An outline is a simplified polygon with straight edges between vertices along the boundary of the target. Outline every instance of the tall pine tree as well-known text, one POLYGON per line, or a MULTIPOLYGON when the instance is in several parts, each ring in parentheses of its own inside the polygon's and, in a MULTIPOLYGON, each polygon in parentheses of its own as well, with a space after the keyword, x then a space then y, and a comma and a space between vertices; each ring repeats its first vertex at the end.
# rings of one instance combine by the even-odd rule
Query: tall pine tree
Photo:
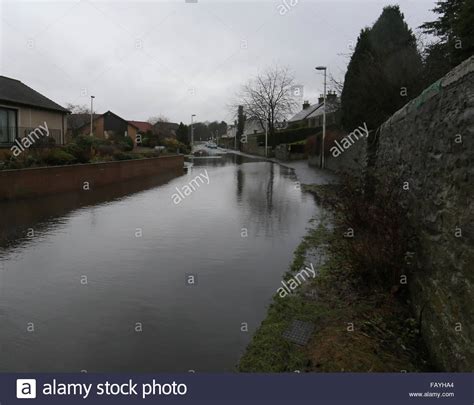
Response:
POLYGON ((180 122, 179 126, 176 131, 176 137, 178 141, 184 144, 189 144, 188 129, 188 127, 181 122, 180 122))
POLYGON ((384 8, 383 12, 372 27, 362 30, 347 70, 344 87, 341 97, 341 103, 343 124, 346 130, 352 130, 365 122, 370 129, 375 129, 412 98, 416 97, 422 89, 419 79, 422 69, 422 61, 416 45, 415 37, 407 25, 398 6, 389 6, 384 8))
POLYGON ((466 59, 474 54, 474 0, 438 0, 433 11, 440 16, 437 20, 424 23, 421 27, 425 33, 431 34, 439 38, 437 41, 427 47, 425 54, 425 82, 428 84, 438 79, 447 73, 451 69, 466 59))

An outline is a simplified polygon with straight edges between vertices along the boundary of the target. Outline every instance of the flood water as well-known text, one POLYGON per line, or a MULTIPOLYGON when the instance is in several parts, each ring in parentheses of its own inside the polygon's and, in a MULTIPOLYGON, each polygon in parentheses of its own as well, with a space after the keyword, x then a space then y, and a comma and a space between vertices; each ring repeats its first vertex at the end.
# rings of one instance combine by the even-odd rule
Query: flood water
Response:
POLYGON ((0 204, 0 371, 140 372, 233 371, 251 336, 265 316, 269 303, 292 259, 293 252, 306 232, 308 222, 318 209, 311 195, 303 193, 295 184, 297 180, 292 170, 272 163, 253 160, 234 155, 221 158, 195 159, 192 172, 177 178, 145 180, 94 191, 0 204), (177 205, 173 203, 172 195, 206 169, 209 179, 177 205))

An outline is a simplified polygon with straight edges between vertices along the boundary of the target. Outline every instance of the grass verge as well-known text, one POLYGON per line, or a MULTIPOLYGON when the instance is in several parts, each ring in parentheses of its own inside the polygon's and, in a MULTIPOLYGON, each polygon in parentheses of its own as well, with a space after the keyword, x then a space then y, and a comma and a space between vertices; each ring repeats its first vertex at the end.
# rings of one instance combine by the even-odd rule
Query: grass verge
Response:
MULTIPOLYGON (((296 250, 290 269, 284 276, 285 281, 306 265, 322 257, 323 261, 317 266, 318 275, 299 287, 292 294, 282 298, 276 293, 266 318, 256 332, 241 359, 237 369, 242 372, 338 372, 342 371, 353 372, 407 372, 432 370, 427 361, 426 351, 420 337, 417 322, 412 316, 409 305, 383 288, 367 288, 362 279, 350 269, 351 264, 344 253, 344 243, 331 226, 332 220, 327 210, 321 216, 312 220, 308 233, 296 250), (315 332, 309 343, 303 347, 287 341, 281 336, 293 320, 308 321, 315 325, 315 332)), ((334 193, 334 186, 309 186, 305 190, 314 194, 317 200, 324 201, 328 195, 334 193)))

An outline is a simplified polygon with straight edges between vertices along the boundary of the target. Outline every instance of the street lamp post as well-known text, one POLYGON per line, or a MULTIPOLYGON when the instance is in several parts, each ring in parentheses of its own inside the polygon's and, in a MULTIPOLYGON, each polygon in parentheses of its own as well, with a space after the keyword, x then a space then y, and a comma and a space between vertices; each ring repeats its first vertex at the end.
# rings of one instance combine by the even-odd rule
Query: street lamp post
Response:
POLYGON ((322 69, 324 72, 324 81, 323 106, 323 130, 322 141, 321 160, 321 168, 324 168, 325 164, 325 147, 326 125, 326 81, 327 67, 325 66, 319 66, 314 69, 321 71, 322 69))
POLYGON ((90 116, 91 114, 90 121, 90 136, 93 136, 93 99, 96 97, 91 95, 91 109, 90 116))
POLYGON ((267 157, 268 152, 268 120, 266 116, 265 118, 265 157, 267 157))
POLYGON ((193 147, 194 139, 194 131, 193 120, 196 115, 197 114, 192 114, 191 117, 191 147, 193 147))

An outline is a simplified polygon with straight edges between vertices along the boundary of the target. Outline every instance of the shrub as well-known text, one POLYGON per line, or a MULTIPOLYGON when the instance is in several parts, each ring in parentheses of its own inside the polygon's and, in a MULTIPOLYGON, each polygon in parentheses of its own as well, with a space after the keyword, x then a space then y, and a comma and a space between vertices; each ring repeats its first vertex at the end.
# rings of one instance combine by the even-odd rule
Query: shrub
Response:
POLYGON ((80 135, 75 137, 73 141, 64 147, 64 151, 74 156, 78 162, 83 163, 88 163, 92 156, 92 148, 95 143, 96 145, 98 141, 97 139, 87 135, 80 135))
POLYGON ((108 139, 105 139, 93 137, 92 140, 92 146, 93 148, 97 148, 101 146, 105 146, 112 145, 112 141, 108 139))
POLYGON ((163 142, 164 147, 165 146, 168 151, 172 152, 176 152, 180 147, 181 144, 184 148, 185 147, 184 145, 175 139, 173 138, 165 138, 163 142))
POLYGON ((96 150, 99 156, 103 157, 108 156, 113 156, 115 149, 112 145, 101 145, 97 147, 96 150))
POLYGON ((64 150, 60 149, 53 149, 45 156, 44 161, 49 165, 65 165, 74 163, 77 159, 72 155, 64 150))
POLYGON ((34 156, 30 154, 28 155, 27 155, 24 161, 25 168, 26 167, 31 167, 35 166, 39 163, 38 159, 34 156))
POLYGON ((53 137, 49 136, 41 136, 33 143, 32 148, 51 148, 55 146, 56 145, 56 141, 53 137))
MULTIPOLYGON (((275 133, 273 141, 269 134, 268 141, 269 145, 274 143, 276 145, 282 144, 286 144, 304 140, 309 136, 314 135, 319 130, 314 128, 299 128, 295 129, 289 129, 275 133)), ((265 143, 265 135, 260 133, 257 137, 257 141, 260 145, 265 143)))
POLYGON ((125 138, 125 143, 127 146, 127 147, 126 151, 130 151, 133 150, 134 146, 134 143, 132 138, 128 136, 126 137, 125 138))
POLYGON ((132 151, 134 146, 134 142, 133 142, 132 138, 131 138, 127 136, 122 139, 119 140, 121 141, 116 142, 117 147, 121 150, 124 151, 132 151))
POLYGON ((406 208, 399 203, 402 197, 403 189, 397 181, 389 176, 377 177, 369 176, 365 179, 347 176, 343 181, 335 199, 330 202, 337 214, 336 222, 342 234, 352 228, 354 233, 354 237, 344 237, 331 247, 335 254, 344 256, 351 265, 353 270, 363 279, 367 286, 377 284, 387 289, 400 285, 400 277, 404 269, 404 259, 408 251, 412 249, 415 242, 414 235, 407 220, 406 208), (367 180, 373 189, 373 193, 368 193, 367 180))
MULTIPOLYGON (((90 149, 93 145, 94 143, 94 138, 88 135, 80 135, 76 137, 75 136, 73 143, 74 143, 78 146, 83 149, 90 149)), ((97 140, 95 141, 96 143, 97 141, 97 140)))

